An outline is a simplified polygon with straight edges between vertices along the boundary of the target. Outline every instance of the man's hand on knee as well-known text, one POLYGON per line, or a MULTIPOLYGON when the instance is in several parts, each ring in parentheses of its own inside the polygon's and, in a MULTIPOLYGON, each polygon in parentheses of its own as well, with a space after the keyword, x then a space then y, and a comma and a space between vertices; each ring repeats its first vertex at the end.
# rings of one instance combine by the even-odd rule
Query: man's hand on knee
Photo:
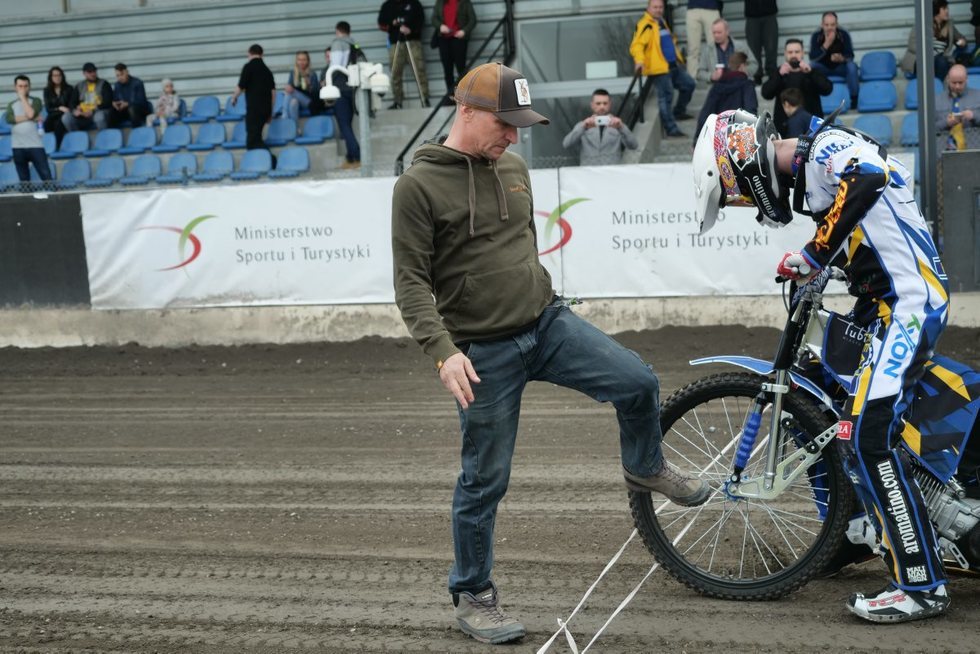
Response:
POLYGON ((479 384, 480 380, 475 371, 471 362, 465 355, 460 352, 448 357, 439 369, 440 378, 445 387, 452 393, 463 409, 467 409, 469 405, 474 399, 471 382, 479 384))

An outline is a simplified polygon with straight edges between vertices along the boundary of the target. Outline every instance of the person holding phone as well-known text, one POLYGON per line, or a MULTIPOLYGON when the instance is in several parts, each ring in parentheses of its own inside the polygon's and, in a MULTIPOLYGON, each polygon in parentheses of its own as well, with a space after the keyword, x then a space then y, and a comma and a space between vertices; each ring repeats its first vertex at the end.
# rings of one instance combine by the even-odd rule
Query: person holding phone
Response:
POLYGON ((788 127, 786 114, 781 103, 777 100, 784 89, 797 87, 803 95, 803 108, 813 116, 822 118, 824 114, 819 97, 832 93, 833 86, 824 73, 811 67, 810 63, 804 58, 804 46, 802 40, 790 37, 785 43, 783 64, 766 80, 761 89, 762 97, 767 100, 775 100, 772 114, 776 129, 781 134, 786 133, 788 127))
POLYGON ((945 92, 937 94, 935 111, 936 121, 936 132, 940 138, 939 146, 941 150, 956 151, 980 147, 980 90, 967 88, 967 69, 962 65, 956 64, 951 67, 946 79, 945 92))
POLYGON ((592 114, 576 124, 563 140, 563 147, 567 149, 577 146, 580 148, 580 165, 608 165, 622 163, 623 148, 637 149, 639 144, 636 138, 620 118, 611 114, 611 97, 605 89, 599 88, 592 93, 590 104, 592 114))

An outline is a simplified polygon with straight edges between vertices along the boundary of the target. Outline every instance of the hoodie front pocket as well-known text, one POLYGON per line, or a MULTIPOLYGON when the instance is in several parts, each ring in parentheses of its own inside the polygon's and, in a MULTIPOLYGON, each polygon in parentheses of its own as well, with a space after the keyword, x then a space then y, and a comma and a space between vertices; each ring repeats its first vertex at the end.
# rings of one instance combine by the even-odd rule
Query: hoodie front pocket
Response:
POLYGON ((536 319, 543 306, 551 296, 550 284, 542 266, 536 262, 525 263, 496 271, 466 275, 461 296, 452 316, 445 316, 457 330, 471 333, 476 330, 494 331, 525 325, 536 319))

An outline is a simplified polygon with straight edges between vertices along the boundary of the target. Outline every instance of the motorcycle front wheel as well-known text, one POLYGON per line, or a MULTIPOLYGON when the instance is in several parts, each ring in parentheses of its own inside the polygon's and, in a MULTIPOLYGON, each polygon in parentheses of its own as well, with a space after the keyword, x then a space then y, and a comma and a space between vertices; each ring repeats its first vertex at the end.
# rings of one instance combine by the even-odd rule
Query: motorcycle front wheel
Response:
MULTIPOLYGON (((673 393, 662 406, 663 453, 667 460, 686 472, 696 473, 711 485, 712 495, 703 505, 690 508, 670 504, 659 494, 630 492, 630 505, 634 521, 648 549, 672 576, 703 595, 725 599, 750 600, 775 600, 801 587, 823 568, 840 546, 855 499, 834 441, 823 448, 818 459, 778 496, 770 499, 744 499, 725 494, 744 423, 767 378, 749 373, 725 373, 702 378, 673 393)), ((777 463, 787 458, 834 423, 814 399, 799 389, 784 396, 777 463)), ((769 443, 771 404, 765 405, 757 438, 741 479, 761 477, 769 443)))

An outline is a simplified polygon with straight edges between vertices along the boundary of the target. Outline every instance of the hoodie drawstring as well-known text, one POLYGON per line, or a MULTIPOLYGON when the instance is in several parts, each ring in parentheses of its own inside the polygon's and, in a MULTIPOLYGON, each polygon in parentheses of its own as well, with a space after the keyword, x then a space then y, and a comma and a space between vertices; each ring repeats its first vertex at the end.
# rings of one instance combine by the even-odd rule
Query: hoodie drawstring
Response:
POLYGON ((472 238, 475 233, 475 215, 476 209, 475 186, 475 180, 473 172, 471 157, 464 156, 468 167, 468 182, 469 186, 468 193, 469 219, 469 234, 472 238))
POLYGON ((505 221, 509 220, 509 215, 506 198, 503 186, 498 174, 497 164, 496 161, 492 161, 491 165, 495 178, 498 203, 501 221, 505 221))

